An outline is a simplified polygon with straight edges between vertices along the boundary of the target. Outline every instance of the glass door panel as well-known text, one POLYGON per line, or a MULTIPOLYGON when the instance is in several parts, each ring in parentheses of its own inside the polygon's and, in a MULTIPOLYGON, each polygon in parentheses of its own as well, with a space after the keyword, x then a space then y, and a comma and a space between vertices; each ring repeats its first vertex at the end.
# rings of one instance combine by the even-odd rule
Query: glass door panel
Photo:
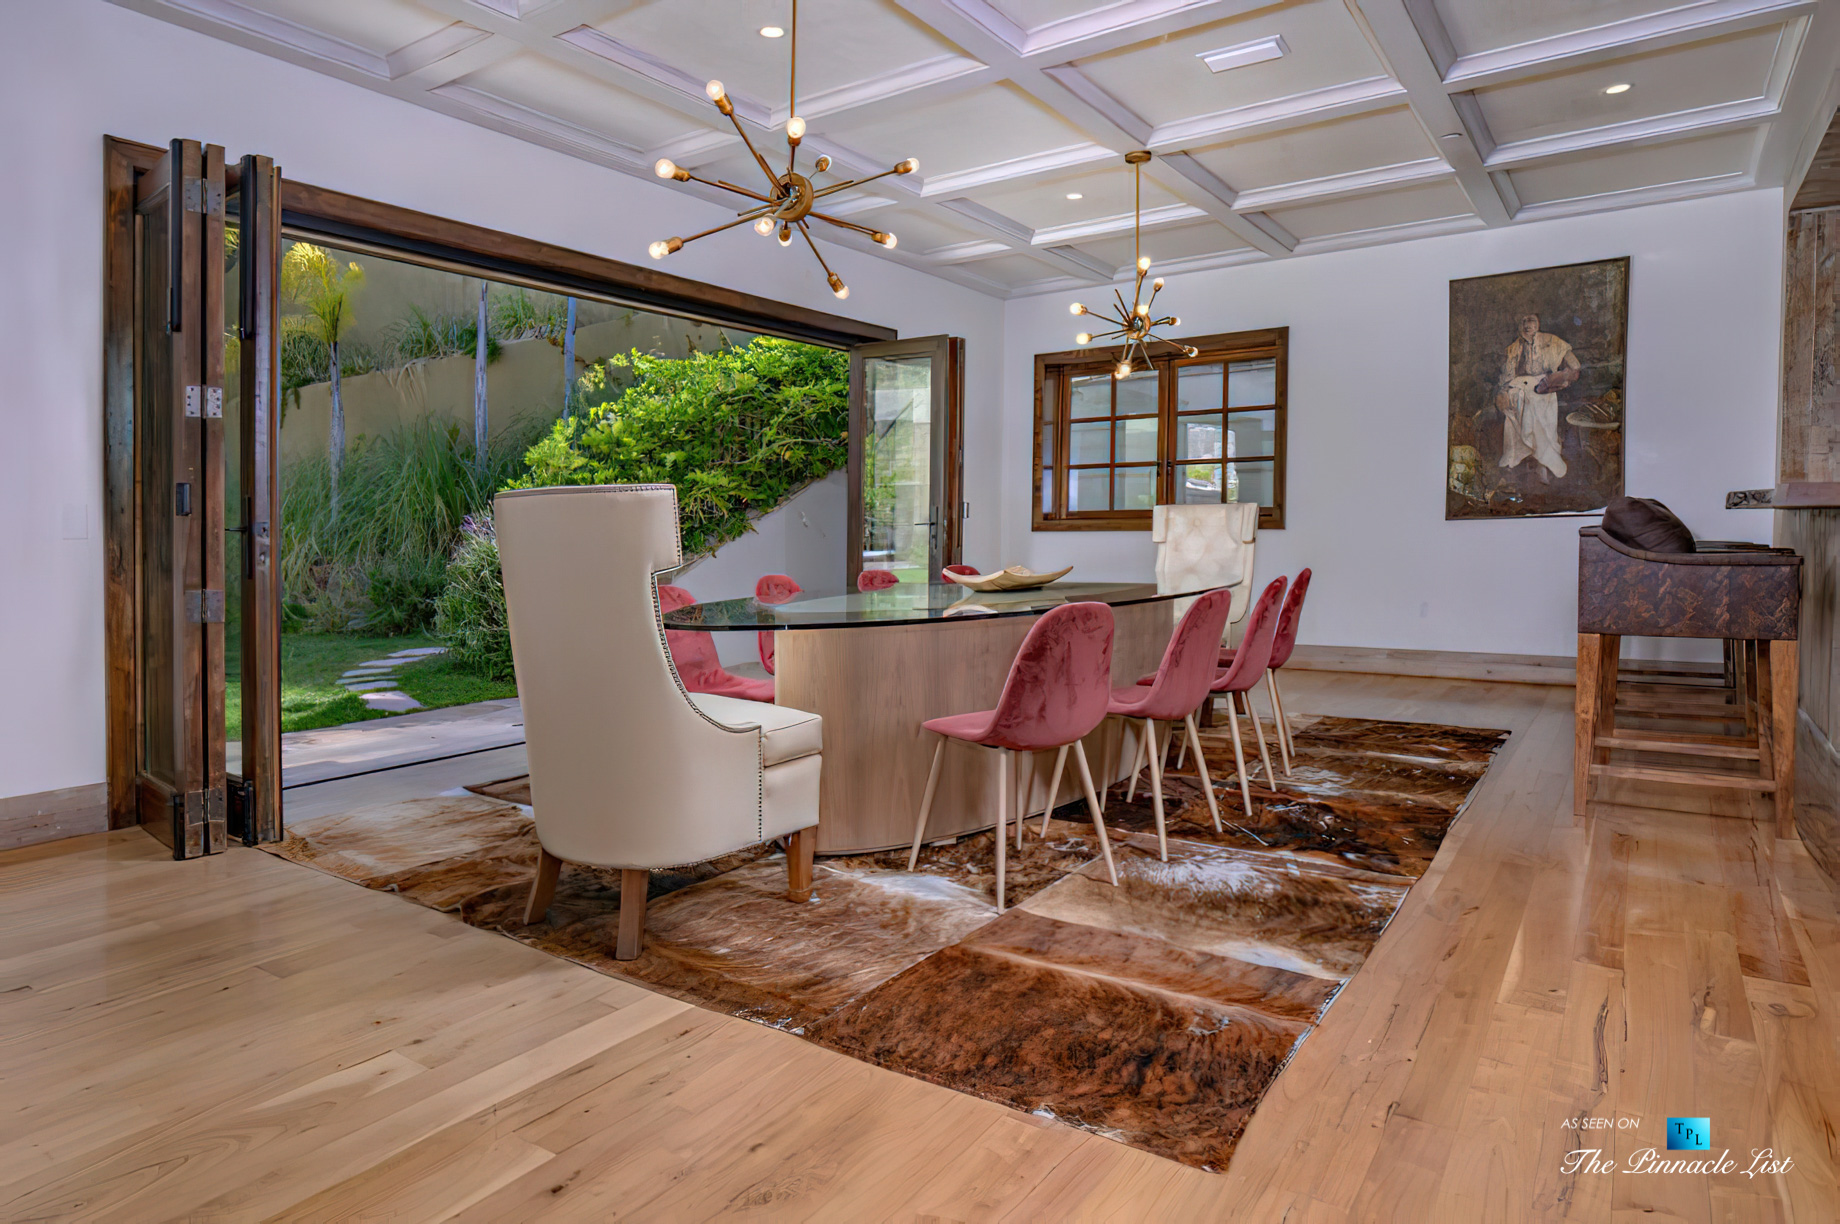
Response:
POLYGON ((851 387, 851 546, 847 573, 852 586, 863 569, 890 570, 903 582, 936 582, 940 568, 957 560, 960 515, 959 474, 962 463, 962 340, 942 336, 859 346, 852 354, 851 387))

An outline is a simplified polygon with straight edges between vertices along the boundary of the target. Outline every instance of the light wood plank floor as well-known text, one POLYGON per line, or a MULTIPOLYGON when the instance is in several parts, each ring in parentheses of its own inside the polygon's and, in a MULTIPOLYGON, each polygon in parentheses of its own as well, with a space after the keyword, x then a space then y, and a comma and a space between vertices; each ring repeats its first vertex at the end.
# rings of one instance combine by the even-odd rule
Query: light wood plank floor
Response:
POLYGON ((1302 710, 1505 727, 1515 733, 1429 873, 1256 1114, 1228 1174, 1218 1177, 829 1053, 791 1036, 674 1002, 410 904, 250 850, 177 864, 137 830, 0 853, 0 1217, 9 1220, 702 1220, 951 1220, 1518 1221, 1831 1221, 1840 1216, 1840 918, 1835 891, 1803 852, 1739 799, 1623 790, 1580 822, 1571 815, 1569 689, 1303 672, 1290 681, 1291 704, 1302 710), (1565 1152, 1595 1146, 1616 1162, 1662 1142, 1667 1115, 1710 1116, 1714 1153, 1774 1147, 1794 1168, 1761 1177, 1562 1173, 1565 1152), (1609 1119, 1611 1130, 1571 1129, 1577 1119, 1609 1119))

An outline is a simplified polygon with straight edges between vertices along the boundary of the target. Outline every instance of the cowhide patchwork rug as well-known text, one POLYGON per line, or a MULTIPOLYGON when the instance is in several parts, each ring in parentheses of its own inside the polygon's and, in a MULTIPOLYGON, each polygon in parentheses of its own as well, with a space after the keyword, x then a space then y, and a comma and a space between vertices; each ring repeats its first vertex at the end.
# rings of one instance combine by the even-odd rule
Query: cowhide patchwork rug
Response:
POLYGON ((818 860, 811 902, 786 902, 784 857, 769 845, 675 872, 652 872, 645 951, 635 962, 613 960, 620 872, 566 865, 547 921, 525 927, 521 918, 538 851, 525 778, 482 783, 466 793, 385 804, 296 823, 274 853, 458 916, 560 956, 718 1011, 772 1025, 862 1060, 1102 1134, 1200 1168, 1223 1171, 1252 1113, 1293 1052, 1367 956, 1414 882, 1423 875, 1507 732, 1432 725, 1323 717, 1294 719, 1295 771, 1274 789, 1255 783, 1253 816, 1242 814, 1230 743, 1220 731, 1202 737, 1226 829, 1215 832, 1191 761, 1166 778, 1169 861, 1158 861, 1150 800, 1114 786, 1105 805, 1120 881, 1110 886, 1082 803, 1060 806, 1042 838, 1037 815, 1007 873, 1008 913, 995 914, 991 832, 924 849, 917 872, 905 871, 906 852, 818 860))

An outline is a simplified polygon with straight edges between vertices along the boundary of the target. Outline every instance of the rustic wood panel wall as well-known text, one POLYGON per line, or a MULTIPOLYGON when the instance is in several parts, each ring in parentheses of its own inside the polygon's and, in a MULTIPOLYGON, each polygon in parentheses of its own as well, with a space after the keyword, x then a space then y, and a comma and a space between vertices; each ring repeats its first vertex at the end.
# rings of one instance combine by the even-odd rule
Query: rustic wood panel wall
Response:
MULTIPOLYGON (((1786 244, 1783 385, 1779 416, 1779 481, 1840 481, 1840 209, 1790 213, 1786 244)), ((1840 651, 1835 650, 1840 631, 1840 509, 1775 511, 1774 542, 1796 549, 1804 557, 1801 635, 1801 717, 1798 744, 1797 828, 1813 855, 1836 881, 1840 881, 1840 755, 1833 743, 1840 726, 1840 651)))

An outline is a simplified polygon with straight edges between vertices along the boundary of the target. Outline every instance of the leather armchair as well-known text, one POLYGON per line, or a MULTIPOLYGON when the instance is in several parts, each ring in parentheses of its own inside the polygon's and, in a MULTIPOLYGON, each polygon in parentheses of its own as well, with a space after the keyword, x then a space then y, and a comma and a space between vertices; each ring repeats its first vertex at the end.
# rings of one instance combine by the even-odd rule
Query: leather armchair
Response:
POLYGON ((563 861, 623 870, 617 958, 632 959, 641 950, 648 870, 703 861, 761 842, 789 835, 789 897, 808 899, 819 802, 821 719, 805 711, 687 690, 672 662, 661 621, 657 578, 682 566, 675 490, 669 485, 550 487, 499 493, 495 513, 517 683, 524 717, 534 813, 542 854, 525 921, 536 921, 547 910, 563 861))
MULTIPOLYGON (((1194 505, 1159 505, 1153 508, 1152 535, 1157 546, 1156 579, 1160 590, 1202 590, 1226 588, 1232 592, 1232 605, 1222 643, 1230 644, 1236 627, 1242 626, 1250 606, 1259 507, 1255 502, 1194 505)), ((1193 600, 1179 600, 1174 604, 1174 613, 1179 619, 1193 600)))

